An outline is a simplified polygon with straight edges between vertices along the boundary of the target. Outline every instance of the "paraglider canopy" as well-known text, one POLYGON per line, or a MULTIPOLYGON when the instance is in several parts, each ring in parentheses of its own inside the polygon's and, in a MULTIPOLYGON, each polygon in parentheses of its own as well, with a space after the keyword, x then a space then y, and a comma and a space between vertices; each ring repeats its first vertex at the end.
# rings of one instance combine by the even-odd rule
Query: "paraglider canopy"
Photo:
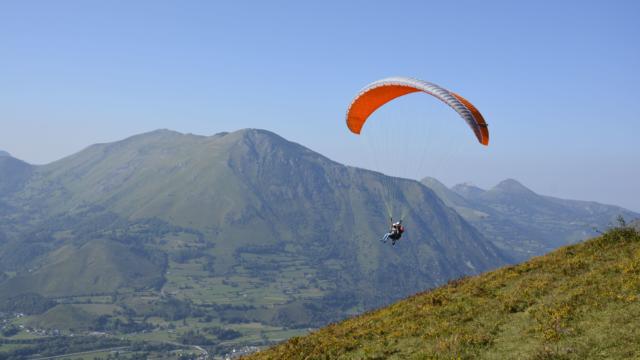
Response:
POLYGON ((424 92, 437 98, 455 110, 468 124, 481 144, 488 145, 489 139, 487 124, 478 110, 468 101, 461 96, 432 83, 416 79, 404 77, 392 77, 376 81, 368 85, 358 94, 349 107, 346 120, 348 128, 355 134, 359 134, 370 115, 383 105, 392 100, 405 95, 416 92, 424 92))

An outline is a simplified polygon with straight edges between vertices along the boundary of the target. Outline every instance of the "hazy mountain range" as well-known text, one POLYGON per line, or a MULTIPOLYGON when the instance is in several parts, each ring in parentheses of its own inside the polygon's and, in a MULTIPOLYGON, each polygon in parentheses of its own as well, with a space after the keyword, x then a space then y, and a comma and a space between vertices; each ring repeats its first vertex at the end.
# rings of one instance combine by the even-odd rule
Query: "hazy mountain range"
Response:
POLYGON ((450 189, 434 178, 425 178, 421 182, 430 188, 449 206, 453 208, 470 223, 478 229, 497 246, 516 261, 525 260, 532 256, 544 254, 560 246, 570 244, 596 235, 612 226, 617 224, 617 217, 621 216, 628 221, 638 218, 640 214, 615 206, 586 201, 566 200, 537 194, 514 179, 506 179, 487 191, 469 184, 459 184, 450 189))
MULTIPOLYGON (((480 272, 505 264, 507 257, 428 188, 413 180, 394 179, 392 184, 380 173, 344 166, 265 130, 245 130, 206 137, 159 130, 112 143, 93 145, 76 154, 44 166, 33 166, 9 157, 0 159, 0 267, 5 275, 0 285, 0 297, 32 292, 55 298, 89 295, 149 291, 149 305, 166 295, 198 304, 221 304, 250 306, 256 319, 304 324, 323 322, 386 303, 459 276, 480 272), (411 209, 405 222, 409 232, 403 242, 394 248, 378 241, 389 225, 380 194, 384 183, 411 209)), ((133 308, 134 295, 120 300, 122 306, 133 308)))
POLYGON ((7 155, 0 156, 0 311, 27 313, 21 324, 44 328, 105 331, 125 337, 144 329, 169 342, 219 342, 220 325, 234 329, 237 341, 225 344, 261 344, 304 332, 307 326, 319 326, 390 302, 465 275, 480 273, 592 235, 592 228, 606 229, 619 214, 628 219, 639 216, 622 208, 587 202, 563 200, 537 195, 514 180, 506 180, 488 191, 463 184, 449 189, 434 179, 418 181, 389 177, 376 172, 345 166, 268 131, 249 129, 203 137, 160 129, 112 143, 93 145, 73 155, 47 165, 35 166, 7 155), (389 226, 387 194, 404 207, 406 234, 396 247, 378 241, 389 226), (194 334, 204 323, 212 330, 210 335, 194 334), (161 331, 173 327, 175 332, 161 331))

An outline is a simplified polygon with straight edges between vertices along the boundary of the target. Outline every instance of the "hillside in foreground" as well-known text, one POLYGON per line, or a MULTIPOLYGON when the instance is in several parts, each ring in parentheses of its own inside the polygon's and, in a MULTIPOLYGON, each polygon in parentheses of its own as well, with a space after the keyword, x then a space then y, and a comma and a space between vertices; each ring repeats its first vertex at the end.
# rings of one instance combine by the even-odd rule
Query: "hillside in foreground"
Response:
POLYGON ((623 227, 610 230, 601 236, 583 243, 562 248, 554 252, 519 265, 507 267, 481 275, 458 280, 433 290, 418 294, 387 307, 325 327, 305 337, 295 337, 275 347, 252 355, 248 359, 282 358, 293 359, 339 358, 346 359, 453 359, 573 359, 640 358, 640 327, 637 320, 640 315, 640 235, 633 227, 623 227))

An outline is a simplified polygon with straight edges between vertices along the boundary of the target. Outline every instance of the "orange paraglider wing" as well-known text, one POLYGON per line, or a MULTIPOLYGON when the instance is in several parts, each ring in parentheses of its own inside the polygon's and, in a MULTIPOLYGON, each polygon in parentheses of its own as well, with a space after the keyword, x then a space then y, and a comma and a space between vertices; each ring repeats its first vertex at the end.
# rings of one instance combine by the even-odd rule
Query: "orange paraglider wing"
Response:
POLYGON ((484 145, 489 145, 489 136, 487 124, 478 110, 466 99, 435 84, 420 80, 402 77, 394 77, 379 80, 368 85, 358 94, 349 107, 346 120, 348 128, 355 134, 360 134, 362 128, 370 115, 383 105, 396 98, 415 92, 424 92, 437 98, 451 107, 464 119, 474 132, 479 142, 484 145))

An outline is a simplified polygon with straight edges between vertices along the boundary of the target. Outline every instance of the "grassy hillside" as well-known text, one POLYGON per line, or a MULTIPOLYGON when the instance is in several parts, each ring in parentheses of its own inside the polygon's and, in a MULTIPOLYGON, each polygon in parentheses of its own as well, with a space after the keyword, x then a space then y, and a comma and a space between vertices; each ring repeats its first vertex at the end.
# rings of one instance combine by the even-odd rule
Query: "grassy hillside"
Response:
POLYGON ((88 329, 97 316, 94 315, 76 306, 64 304, 61 304, 54 307, 43 314, 30 321, 26 322, 28 326, 39 327, 44 327, 56 329, 72 329, 77 330, 88 329))
POLYGON ((142 288, 158 284, 162 281, 162 267, 153 263, 130 248, 120 243, 109 241, 95 240, 87 243, 77 248, 71 245, 66 245, 51 253, 46 259, 47 263, 38 269, 25 272, 0 284, 0 298, 22 293, 37 293, 47 296, 70 296, 82 294, 103 293, 110 293, 124 287, 142 288))
POLYGON ((640 315, 640 234, 630 226, 613 229, 599 237, 583 243, 563 248, 520 265, 508 267, 481 275, 452 282, 445 286, 410 297, 391 306, 326 327, 305 337, 296 337, 278 346, 252 355, 248 359, 335 359, 455 359, 616 359, 640 357, 640 326, 637 319, 640 315))

